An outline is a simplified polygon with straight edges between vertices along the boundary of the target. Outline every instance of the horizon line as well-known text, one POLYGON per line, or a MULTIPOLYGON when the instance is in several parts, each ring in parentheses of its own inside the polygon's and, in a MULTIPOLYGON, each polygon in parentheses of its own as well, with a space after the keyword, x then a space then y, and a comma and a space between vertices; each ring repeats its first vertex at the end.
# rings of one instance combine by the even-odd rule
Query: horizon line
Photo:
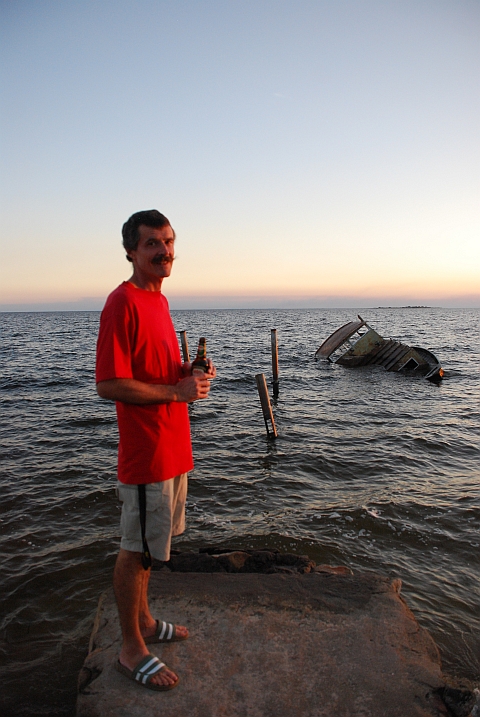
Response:
MULTIPOLYGON (((442 299, 433 299, 414 297, 390 297, 328 296, 289 297, 281 296, 220 296, 191 296, 167 297, 172 311, 179 310, 211 309, 222 310, 237 309, 241 310, 262 309, 353 309, 442 308, 471 309, 480 308, 480 297, 474 295, 459 297, 442 297, 442 299)), ((102 311, 106 297, 85 297, 80 299, 67 301, 40 301, 0 303, 0 313, 13 313, 95 311, 102 311)))

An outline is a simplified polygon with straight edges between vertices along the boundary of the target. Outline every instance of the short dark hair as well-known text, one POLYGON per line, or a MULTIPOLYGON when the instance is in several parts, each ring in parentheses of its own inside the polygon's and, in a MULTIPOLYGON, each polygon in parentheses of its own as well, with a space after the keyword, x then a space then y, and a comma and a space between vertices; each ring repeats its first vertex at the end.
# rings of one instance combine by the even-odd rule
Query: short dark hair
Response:
MULTIPOLYGON (((171 226, 169 220, 157 210, 153 209, 134 213, 125 223, 122 228, 123 245, 126 251, 136 250, 138 245, 139 239, 138 229, 140 225, 144 225, 148 227, 157 228, 162 228, 165 226, 171 226)), ((127 253, 127 260, 132 261, 127 253)))

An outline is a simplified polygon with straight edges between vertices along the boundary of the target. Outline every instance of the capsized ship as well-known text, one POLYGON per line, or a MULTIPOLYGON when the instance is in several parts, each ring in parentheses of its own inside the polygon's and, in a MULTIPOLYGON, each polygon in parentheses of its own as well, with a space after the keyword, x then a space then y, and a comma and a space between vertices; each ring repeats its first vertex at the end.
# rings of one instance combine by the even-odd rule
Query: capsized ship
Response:
POLYGON ((354 367, 370 365, 380 365, 389 371, 402 372, 424 376, 428 381, 439 382, 442 378, 444 372, 437 358, 429 351, 416 345, 412 347, 392 339, 385 339, 372 328, 367 323, 359 314, 358 320, 347 323, 331 334, 317 350, 315 354, 315 359, 324 358, 330 362, 349 367, 354 367))

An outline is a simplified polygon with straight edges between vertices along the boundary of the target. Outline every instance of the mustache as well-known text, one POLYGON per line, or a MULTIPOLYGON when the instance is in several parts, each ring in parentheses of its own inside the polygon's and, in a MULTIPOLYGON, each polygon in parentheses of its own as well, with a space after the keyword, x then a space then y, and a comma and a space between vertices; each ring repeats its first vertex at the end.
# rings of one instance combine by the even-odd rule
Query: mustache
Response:
POLYGON ((170 255, 160 255, 153 258, 151 263, 156 264, 166 264, 173 263, 175 257, 174 257, 170 255))

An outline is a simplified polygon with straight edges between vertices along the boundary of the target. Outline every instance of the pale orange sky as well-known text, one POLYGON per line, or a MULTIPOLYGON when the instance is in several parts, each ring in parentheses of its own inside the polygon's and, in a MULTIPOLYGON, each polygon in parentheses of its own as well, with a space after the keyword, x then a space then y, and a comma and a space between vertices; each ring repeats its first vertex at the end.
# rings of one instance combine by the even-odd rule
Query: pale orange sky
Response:
POLYGON ((200 296, 221 297, 312 297, 318 304, 322 297, 369 301, 480 306, 480 166, 479 135, 480 5, 462 0, 452 4, 434 2, 331 2, 185 3, 133 3, 112 14, 108 3, 28 3, 21 1, 3 7, 3 163, 0 286, 0 309, 13 304, 72 301, 95 296, 99 302, 130 273, 120 245, 120 227, 132 212, 154 207, 168 215, 177 233, 177 262, 164 291, 174 301, 200 296))

